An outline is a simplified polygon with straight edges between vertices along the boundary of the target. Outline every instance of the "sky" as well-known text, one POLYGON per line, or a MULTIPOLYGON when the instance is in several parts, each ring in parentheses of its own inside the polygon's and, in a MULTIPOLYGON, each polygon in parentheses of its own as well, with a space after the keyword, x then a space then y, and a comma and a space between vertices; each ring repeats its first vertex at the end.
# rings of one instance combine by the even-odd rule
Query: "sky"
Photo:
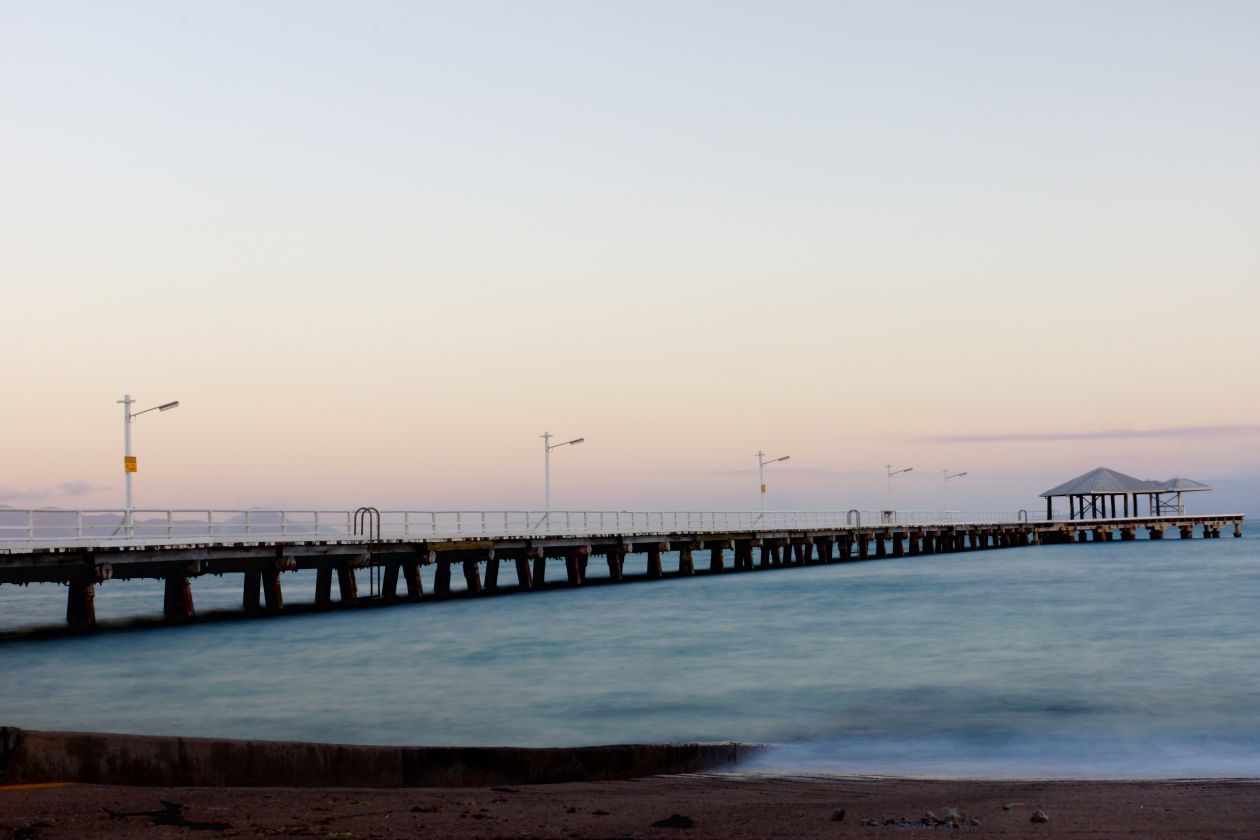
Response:
POLYGON ((1260 514, 1260 105, 1260 2, 476 2, 0 2, 0 358, 4 359, 0 505, 118 508, 123 500, 121 396, 133 394, 138 410, 177 398, 181 408, 134 419, 137 507, 541 509, 544 431, 587 442, 552 452, 552 506, 567 509, 733 510, 758 508, 757 451, 792 459, 767 468, 769 509, 874 509, 887 504, 886 464, 915 469, 895 478, 896 508, 1036 509, 1039 491, 1101 464, 1145 479, 1187 475, 1219 487, 1188 505, 1260 514))

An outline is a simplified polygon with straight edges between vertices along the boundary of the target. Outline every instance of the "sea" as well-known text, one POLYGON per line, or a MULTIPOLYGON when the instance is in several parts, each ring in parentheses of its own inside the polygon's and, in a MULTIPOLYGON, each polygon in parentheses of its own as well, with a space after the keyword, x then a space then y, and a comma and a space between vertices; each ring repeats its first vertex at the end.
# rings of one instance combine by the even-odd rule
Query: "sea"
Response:
MULTIPOLYGON (((774 745, 743 770, 782 773, 994 778, 1143 778, 1260 777, 1260 533, 1249 527, 1242 538, 1117 542, 1028 547, 789 568, 670 580, 237 620, 241 576, 197 578, 192 587, 199 614, 229 618, 174 627, 159 624, 163 589, 154 581, 110 581, 97 588, 98 632, 80 637, 51 631, 63 623, 66 589, 54 585, 0 586, 0 724, 31 728, 370 744, 543 746, 686 741, 742 741, 774 745)), ((313 572, 283 575, 286 603, 313 602, 313 572)), ((503 563, 500 586, 514 584, 512 563, 503 563)), ((630 557, 627 573, 643 573, 643 557, 630 557)), ((593 579, 604 569, 598 557, 588 567, 593 579)))

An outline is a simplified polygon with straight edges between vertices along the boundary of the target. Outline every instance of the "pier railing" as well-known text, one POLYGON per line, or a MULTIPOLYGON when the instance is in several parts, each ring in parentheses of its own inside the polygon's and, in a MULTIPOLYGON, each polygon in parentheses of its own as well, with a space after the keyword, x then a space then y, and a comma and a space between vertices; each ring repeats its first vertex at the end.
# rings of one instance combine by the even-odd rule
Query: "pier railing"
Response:
MULTIPOLYGON (((835 511, 715 512, 669 511, 382 511, 376 538, 384 540, 414 540, 639 534, 759 532, 843 528, 871 528, 894 524, 911 526, 1008 523, 1038 519, 1024 511, 835 511)), ((356 533, 354 510, 199 510, 193 509, 133 510, 130 517, 122 510, 0 509, 0 551, 36 547, 103 545, 220 544, 263 542, 364 541, 364 535, 356 533)))

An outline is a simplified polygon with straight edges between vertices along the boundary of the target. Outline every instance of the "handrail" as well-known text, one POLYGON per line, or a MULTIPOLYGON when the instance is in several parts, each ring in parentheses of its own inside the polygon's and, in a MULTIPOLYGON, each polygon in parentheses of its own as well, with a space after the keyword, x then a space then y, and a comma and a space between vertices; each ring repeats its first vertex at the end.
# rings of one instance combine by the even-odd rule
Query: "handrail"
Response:
MULTIPOLYGON (((126 512, 118 509, 82 510, 0 508, 0 551, 97 545, 114 546, 300 542, 460 539, 500 537, 530 539, 557 537, 684 533, 771 532, 781 530, 815 530, 863 528, 863 522, 878 523, 870 527, 901 530, 923 526, 1045 523, 1045 516, 1030 516, 1028 511, 896 511, 892 521, 884 521, 884 511, 633 511, 472 511, 434 511, 380 510, 371 507, 354 510, 197 509, 135 510, 125 531, 126 512)), ((1203 515, 1208 520, 1241 518, 1238 514, 1203 515)), ((1178 514, 1161 518, 1191 521, 1201 517, 1178 514)), ((1128 517, 1145 522, 1153 517, 1128 517)), ((1096 521, 1125 522, 1126 518, 1096 521)))

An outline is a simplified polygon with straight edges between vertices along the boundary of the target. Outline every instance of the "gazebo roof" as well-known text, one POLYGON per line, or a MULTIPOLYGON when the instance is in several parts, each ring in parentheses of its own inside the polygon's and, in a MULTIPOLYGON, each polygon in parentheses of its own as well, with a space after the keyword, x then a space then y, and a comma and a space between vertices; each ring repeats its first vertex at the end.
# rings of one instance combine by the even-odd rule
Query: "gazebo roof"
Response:
POLYGON ((1079 496, 1158 492, 1164 489, 1161 484, 1136 478, 1107 468, 1100 467, 1079 476, 1040 494, 1041 497, 1067 496, 1079 496))
POLYGON ((1173 478, 1162 482, 1156 482, 1161 491, 1170 492, 1191 492, 1212 490, 1210 486, 1194 480, 1178 477, 1173 478))

